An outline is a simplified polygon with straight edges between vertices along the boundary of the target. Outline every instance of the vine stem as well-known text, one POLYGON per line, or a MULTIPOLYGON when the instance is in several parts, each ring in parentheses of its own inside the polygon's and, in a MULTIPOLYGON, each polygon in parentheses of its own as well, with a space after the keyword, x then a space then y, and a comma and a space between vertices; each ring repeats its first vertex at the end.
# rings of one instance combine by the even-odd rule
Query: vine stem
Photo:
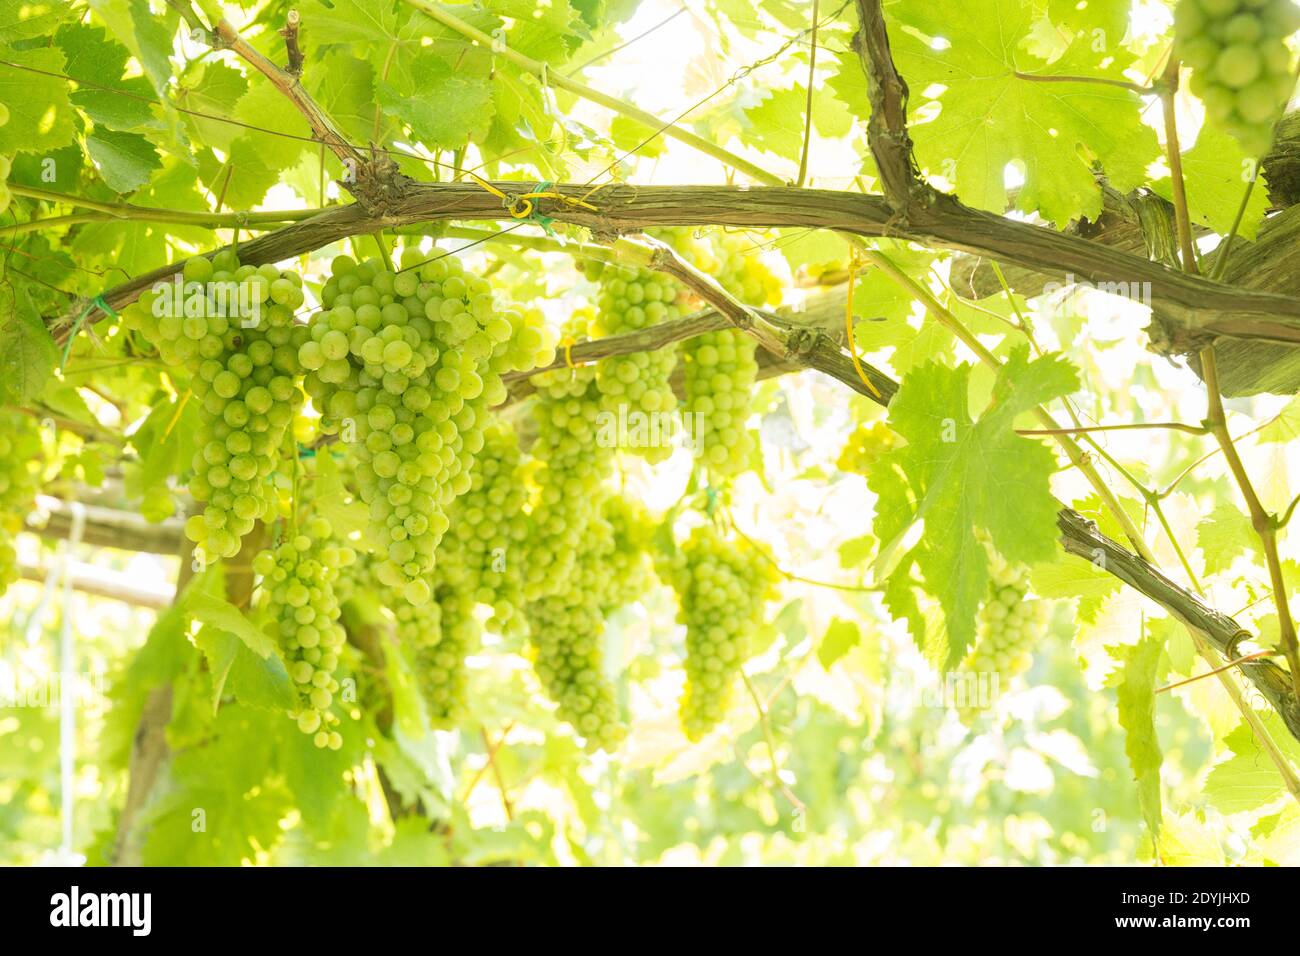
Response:
POLYGON ((1016 429, 1016 433, 1024 436, 1073 434, 1133 430, 1145 430, 1156 429, 1175 430, 1196 435, 1203 435, 1209 432, 1204 426, 1175 422, 1155 422, 1151 423, 1128 423, 1088 426, 1079 426, 1049 429, 1016 429))
POLYGON ((783 185, 785 181, 751 162, 687 130, 682 129, 650 113, 562 74, 550 72, 544 64, 499 42, 430 0, 404 0, 409 4, 444 26, 476 43, 539 79, 545 74, 549 83, 643 124, 683 143, 749 176, 758 182, 770 185, 783 185))
POLYGON ((805 184, 812 128, 814 82, 816 69, 817 39, 820 0, 813 0, 809 64, 805 110, 805 127, 798 173, 795 185, 801 187, 805 184))
MULTIPOLYGON (((1207 393, 1206 427, 1216 439, 1246 504, 1252 526, 1260 540, 1269 574, 1278 616, 1281 646, 1287 660, 1293 689, 1300 698, 1300 648, 1290 607, 1277 542, 1278 524, 1261 502, 1229 431, 1219 383, 1216 354, 1213 343, 1200 351, 1201 370, 1207 393)), ((1166 68, 1161 92, 1168 159, 1171 172, 1176 223, 1184 270, 1192 275, 1198 273, 1182 168, 1175 105, 1180 62, 1172 56, 1166 68)))
MULTIPOLYGON (((7 185, 13 195, 91 210, 102 215, 96 221, 115 219, 130 221, 151 221, 222 228, 260 224, 278 224, 307 220, 325 210, 319 209, 261 211, 225 213, 181 211, 123 203, 106 202, 21 184, 11 183, 7 185)), ((0 232, 24 231, 23 227, 45 228, 60 224, 56 219, 45 219, 4 227, 0 232)), ((58 217, 69 221, 74 217, 58 217)))
POLYGON ((759 721, 769 755, 771 776, 773 784, 795 808, 801 814, 806 813, 806 806, 780 777, 780 768, 772 735, 766 707, 748 675, 742 669, 741 674, 742 681, 755 705, 759 716, 759 721))

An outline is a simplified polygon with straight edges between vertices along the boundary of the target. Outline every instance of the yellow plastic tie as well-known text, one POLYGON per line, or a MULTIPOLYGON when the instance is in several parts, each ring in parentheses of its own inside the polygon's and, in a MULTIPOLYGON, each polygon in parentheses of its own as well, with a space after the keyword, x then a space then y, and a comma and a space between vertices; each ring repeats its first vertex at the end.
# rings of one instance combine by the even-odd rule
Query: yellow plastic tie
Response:
POLYGON ((577 341, 571 336, 566 336, 561 343, 563 345, 565 362, 569 369, 575 369, 576 367, 573 362, 571 354, 572 347, 577 341))
POLYGON ((846 324, 847 346, 855 369, 860 379, 877 398, 883 398, 882 394, 866 375, 857 355, 855 339, 853 305, 855 282, 860 263, 856 255, 851 260, 848 281, 848 292, 846 306, 846 324))

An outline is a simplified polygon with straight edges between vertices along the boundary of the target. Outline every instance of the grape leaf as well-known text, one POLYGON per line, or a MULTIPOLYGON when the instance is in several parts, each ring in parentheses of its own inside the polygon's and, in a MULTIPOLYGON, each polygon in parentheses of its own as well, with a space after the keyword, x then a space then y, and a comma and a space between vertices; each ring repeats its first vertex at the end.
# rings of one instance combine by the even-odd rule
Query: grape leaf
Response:
POLYGON ((185 609, 194 620, 229 633, 235 636, 260 658, 267 659, 277 656, 275 644, 270 637, 253 625, 238 608, 223 599, 205 591, 200 590, 187 595, 185 609))
POLYGON ((0 286, 0 396, 17 405, 26 405, 42 393, 59 358, 58 351, 53 339, 37 311, 33 307, 25 289, 17 292, 10 286, 0 286))
POLYGON ((1155 727, 1155 684, 1156 672, 1163 649, 1163 642, 1155 633, 1144 636, 1138 644, 1108 648, 1108 653, 1122 665, 1117 686, 1119 721, 1125 732, 1125 749, 1138 786, 1139 805, 1154 841, 1160 837, 1161 815, 1160 767, 1163 760, 1155 727))
POLYGON ((414 61, 411 68, 411 85, 403 89, 382 80, 377 86, 377 101, 385 112, 409 124, 415 138, 429 146, 444 149, 461 148, 471 140, 478 141, 487 135, 495 110, 492 87, 486 79, 456 72, 439 57, 426 55, 414 61))
POLYGON ((833 664, 861 642, 861 633, 856 622, 842 619, 837 617, 829 625, 817 649, 818 659, 824 669, 829 670, 833 664))
POLYGON ((1239 509, 1228 503, 1219 503, 1207 518, 1197 526, 1197 543, 1204 555, 1206 574, 1214 574, 1227 570, 1237 556, 1243 553, 1256 539, 1249 518, 1239 509))
MULTIPOLYGON (((205 60, 198 73, 188 73, 179 86, 176 97, 178 105, 188 110, 223 117, 232 115, 237 103, 248 91, 248 81, 240 72, 223 63, 205 60)), ((245 133, 241 126, 187 113, 185 117, 199 140, 209 146, 228 152, 234 140, 245 133)))
POLYGON ((212 681, 212 710, 217 713, 222 697, 229 693, 242 703, 250 706, 285 710, 293 708, 298 702, 296 692, 283 663, 277 655, 262 657, 254 653, 245 641, 221 627, 208 625, 200 628, 193 641, 207 659, 212 681))
MULTIPOLYGON (((1203 792, 1213 805, 1224 813, 1235 813, 1259 808, 1280 798, 1285 791, 1285 784, 1277 768, 1260 748, 1249 725, 1243 722, 1223 740, 1234 756, 1212 767, 1204 785, 1203 792)), ((1277 713, 1269 711, 1258 714, 1273 740, 1292 761, 1300 760, 1300 747, 1277 713)))
POLYGON ((1089 561, 1084 561, 1062 555, 1059 560, 1038 565, 1032 569, 1031 580, 1034 591, 1043 598, 1078 598, 1077 613, 1079 620, 1085 623, 1092 623, 1107 598, 1120 591, 1121 583, 1119 579, 1105 572, 1089 561))
POLYGON ((1159 155, 1154 131, 1140 122, 1141 99, 1129 90, 1103 84, 1034 82, 1015 77, 1015 72, 1116 77, 1121 67, 1112 54, 1094 52, 1086 36, 1079 37, 1059 60, 1047 65, 1021 48, 1038 16, 1034 6, 1015 0, 933 0, 927 3, 890 3, 891 41, 897 65, 913 92, 913 112, 939 109, 936 119, 915 121, 911 129, 919 160, 954 183, 964 202, 1001 213, 1006 207, 1005 166, 1019 162, 1026 179, 1017 196, 1018 209, 1040 212, 1045 218, 1062 225, 1083 215, 1093 219, 1101 210, 1100 187, 1079 148, 1087 146, 1098 159, 1112 186, 1125 192, 1145 182, 1146 165, 1159 155))
POLYGON ((85 141, 87 154, 109 188, 118 193, 132 192, 147 182, 154 171, 161 168, 162 164, 157 152, 147 139, 138 134, 105 129, 97 129, 85 141))
MULTIPOLYGON (((750 126, 747 132, 748 139, 758 146, 785 158, 797 161, 802 151, 807 119, 807 90, 803 85, 797 84, 791 88, 771 90, 761 102, 744 110, 745 117, 750 126)), ((813 104, 813 124, 818 133, 828 137, 844 136, 849 130, 850 118, 843 103, 829 96, 815 94, 813 104)))
MULTIPOLYGON (((950 369, 935 363, 920 365, 907 375, 889 408, 889 423, 908 443, 879 458, 869 469, 868 485, 878 497, 874 533, 883 542, 876 573, 896 586, 886 591, 890 607, 916 624, 921 618, 897 581, 907 579, 913 564, 922 572, 925 590, 939 599, 944 611, 948 635, 946 652, 934 663, 950 667, 960 663, 975 635, 975 616, 989 582, 988 554, 976 531, 986 532, 997 551, 1011 561, 1031 564, 1055 556, 1055 515, 1059 505, 1050 493, 1049 478, 1057 469, 1056 457, 1044 444, 1015 435, 1014 418, 1038 404, 1074 391, 1078 382, 1076 371, 1058 354, 1030 360, 1027 347, 1017 348, 998 371, 989 404, 977 422, 970 417, 968 395, 971 366, 950 369), (893 605, 906 599, 906 609, 893 605)), ((921 647, 928 655, 937 649, 921 647)))
MULTIPOLYGON (((1194 145, 1181 156, 1190 218, 1224 235, 1231 230, 1251 176, 1255 174, 1255 162, 1245 154, 1237 140, 1211 121, 1201 127, 1194 145)), ((1253 240, 1269 205, 1267 191, 1264 182, 1256 182, 1238 229, 1239 236, 1253 240)), ((1152 191, 1172 202, 1172 183, 1167 175, 1150 183, 1152 191)))
MULTIPOLYGON (((47 153, 72 143, 75 133, 72 105, 69 99, 67 82, 58 76, 50 76, 11 67, 0 67, 0 100, 9 110, 8 122, 0 126, 0 155, 27 152, 47 153)), ((0 59, 47 73, 64 74, 65 55, 58 48, 41 48, 21 51, 0 46, 0 59)))
POLYGON ((68 17, 72 11, 71 5, 59 0, 0 0, 0 36, 5 36, 11 41, 36 37, 46 37, 55 34, 61 21, 68 17))
POLYGON ((83 24, 69 24, 59 29, 56 40, 66 57, 66 73, 70 76, 93 80, 98 89, 81 88, 71 94, 71 101, 85 111, 96 124, 119 130, 131 130, 145 127, 160 128, 163 124, 154 113, 149 101, 154 99, 154 89, 144 77, 123 78, 130 54, 126 48, 107 37, 103 30, 83 24))

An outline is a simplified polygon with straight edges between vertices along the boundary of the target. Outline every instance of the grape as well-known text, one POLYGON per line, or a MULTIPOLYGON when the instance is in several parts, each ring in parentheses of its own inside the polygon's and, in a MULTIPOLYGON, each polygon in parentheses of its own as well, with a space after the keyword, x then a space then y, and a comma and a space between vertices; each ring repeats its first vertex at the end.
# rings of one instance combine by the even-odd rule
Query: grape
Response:
POLYGON ((619 719, 613 686, 604 670, 604 636, 605 610, 603 600, 609 580, 605 559, 615 548, 613 527, 598 514, 591 517, 586 530, 584 546, 563 581, 563 589, 529 605, 527 612, 535 669, 547 694, 558 704, 558 716, 571 724, 589 750, 614 750, 627 732, 619 719))
MULTIPOLYGON (((694 439, 700 460, 714 474, 722 477, 735 475, 747 467, 755 441, 745 427, 750 414, 752 391, 757 377, 756 340, 738 330, 729 329, 706 333, 684 342, 681 348, 685 374, 686 414, 685 425, 688 435, 694 439)), ((667 238, 693 264, 716 279, 722 287, 749 306, 758 307, 780 302, 781 282, 757 253, 758 243, 742 234, 720 233, 701 238, 688 229, 667 230, 667 238)))
POLYGON ((466 658, 478 645, 482 628, 473 613, 475 603, 472 596, 448 587, 438 587, 434 601, 425 607, 438 607, 438 627, 412 639, 416 642, 414 662, 432 725, 439 728, 450 728, 463 719, 467 705, 467 681, 466 658))
POLYGON ((745 541, 725 538, 711 523, 696 527, 668 564, 668 574, 679 596, 679 621, 686 625, 686 658, 687 686, 679 709, 683 728, 690 740, 698 740, 721 721, 729 707, 732 687, 749 653, 750 638, 762 623, 765 599, 772 582, 772 568, 765 558, 745 541))
POLYGON ((1041 637, 1045 628, 1047 607, 1046 602, 1027 597, 1028 587, 1025 571, 1006 564, 995 556, 989 593, 979 613, 977 641, 962 666, 964 671, 982 674, 996 674, 1001 679, 1009 679, 1026 670, 1030 663, 1030 650, 1034 642, 1041 637))
POLYGON ((891 450, 896 445, 897 437, 884 421, 877 421, 870 424, 860 423, 850 435, 837 460, 837 466, 841 471, 866 475, 870 466, 879 458, 891 450))
POLYGON ((187 261, 182 269, 183 285, 164 283, 148 291, 123 312, 125 322, 155 343, 164 362, 190 372, 191 400, 198 403, 199 417, 189 490, 205 509, 186 520, 185 534, 208 559, 235 556, 243 538, 267 512, 273 497, 269 479, 278 470, 285 431, 301 407, 298 354, 308 330, 293 324, 293 309, 303 302, 300 278, 294 273, 277 271, 273 266, 242 265, 231 252, 218 253, 212 260, 200 257, 187 261), (274 282, 289 290, 282 303, 267 301, 274 282))
MULTIPOLYGON (((669 382, 677 361, 676 350, 670 346, 659 349, 603 358, 596 365, 595 382, 601 398, 601 409, 635 424, 634 413, 673 416, 678 401, 669 382)), ((673 279, 647 269, 611 265, 601 272, 598 283, 600 289, 599 308, 593 331, 599 338, 635 331, 679 318, 680 287, 673 279)), ((669 441, 634 440, 624 443, 628 449, 652 462, 662 461, 671 455, 672 447, 669 441)))
POLYGON ((12 410, 0 409, 0 597, 18 577, 18 566, 14 537, 21 528, 25 516, 31 513, 38 487, 41 446, 38 423, 33 418, 12 410))
POLYGON ((298 350, 298 359, 307 370, 305 386, 321 416, 321 431, 341 434, 354 453, 360 498, 369 507, 371 539, 381 543, 377 577, 415 603, 428 600, 437 547, 450 524, 447 508, 472 486, 472 465, 483 443, 490 408, 507 397, 501 374, 549 363, 555 354, 539 313, 496 311, 487 281, 467 273, 459 259, 443 255, 418 264, 407 255, 408 270, 392 274, 385 263, 337 257, 321 296, 326 308, 312 317, 308 338, 298 350))
POLYGON ((340 686, 336 675, 346 636, 339 622, 339 602, 333 586, 340 568, 353 564, 355 556, 350 547, 333 544, 331 524, 321 516, 313 516, 297 528, 291 528, 285 540, 274 549, 261 552, 254 560, 253 569, 261 576, 267 614, 266 633, 279 643, 287 670, 299 697, 299 705, 289 713, 301 731, 312 736, 316 746, 338 750, 343 739, 335 728, 340 718, 331 710, 340 686))
MULTIPOLYGON (((564 368, 532 376, 538 395, 534 410, 538 436, 531 453, 539 466, 533 476, 535 492, 531 513, 531 537, 524 586, 527 599, 536 601, 564 587, 580 551, 586 549, 586 530, 605 494, 603 487, 613 470, 615 448, 597 440, 597 425, 601 409, 601 395, 596 380, 597 370, 589 365, 572 369, 564 368)), ((571 317, 565 331, 575 338, 587 332, 591 316, 580 312, 571 317)))
POLYGON ((454 502, 449 512, 450 527, 437 552, 439 579, 470 595, 475 601, 492 607, 495 613, 494 626, 499 630, 523 623, 519 613, 522 602, 530 523, 524 509, 527 497, 517 438, 508 424, 497 420, 485 429, 483 447, 476 458, 470 490, 454 502))
POLYGON ((1260 156, 1271 147, 1274 127, 1295 88, 1290 56, 1284 40, 1300 26, 1300 11, 1291 0, 1180 0, 1175 16, 1177 53, 1193 72, 1191 87, 1204 100, 1208 116, 1235 136, 1249 155, 1260 156))

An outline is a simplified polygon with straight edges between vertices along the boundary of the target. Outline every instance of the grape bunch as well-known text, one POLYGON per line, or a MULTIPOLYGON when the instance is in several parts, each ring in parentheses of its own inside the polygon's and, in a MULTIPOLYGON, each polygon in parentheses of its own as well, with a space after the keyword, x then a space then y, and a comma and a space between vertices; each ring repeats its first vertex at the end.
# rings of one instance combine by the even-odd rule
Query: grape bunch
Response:
MULTIPOLYGON (((597 363, 595 381, 600 394, 602 410, 630 422, 630 435, 634 436, 640 416, 672 415, 678 403, 669 381, 677 363, 677 352, 672 346, 659 349, 603 358, 597 363)), ((598 274, 599 306, 593 332, 601 337, 636 331, 679 318, 680 287, 674 280, 649 269, 621 266, 607 266, 598 274)), ((645 438, 631 437, 622 445, 651 462, 663 461, 672 454, 671 441, 654 441, 648 431, 645 438)))
POLYGON ((686 626, 686 689, 680 708, 682 726, 690 740, 698 740, 723 719, 730 703, 732 687, 749 653, 750 638, 763 622, 765 600, 773 582, 773 570, 764 557, 744 540, 728 540, 713 524, 697 525, 671 560, 667 575, 679 595, 679 621, 686 626))
POLYGON ((299 695, 299 704, 290 714, 302 732, 311 735, 316 746, 338 750, 343 738, 336 728, 340 719, 331 709, 340 686, 336 675, 346 635, 339 621, 339 602, 333 586, 340 570, 352 564, 356 556, 350 547, 334 544, 330 522, 321 516, 310 517, 273 550, 263 551, 254 559, 253 568, 261 577, 264 591, 267 595, 265 632, 279 643, 289 675, 299 695))
MULTIPOLYGON (((579 553, 586 548, 586 531, 591 520, 597 516, 605 484, 613 470, 615 449, 608 443, 596 440, 602 400, 593 366, 584 366, 572 369, 563 368, 535 375, 531 380, 538 393, 534 408, 538 436, 531 452, 535 463, 531 481, 535 489, 531 511, 531 536, 525 574, 525 596, 532 601, 554 593, 565 585, 579 553)), ((586 332, 591 318, 579 311, 566 324, 566 333, 576 337, 586 332)))
MULTIPOLYGON (((734 328, 702 334, 681 344, 686 400, 684 411, 693 417, 686 419, 688 430, 698 442, 700 458, 710 471, 721 477, 734 476, 747 467, 755 441, 745 427, 750 414, 752 391, 757 377, 756 340, 734 328)), ((757 307, 779 303, 781 296, 781 282, 759 255, 758 244, 746 235, 726 232, 700 237, 688 230, 672 230, 670 240, 696 267, 709 274, 727 291, 748 306, 757 307)))
POLYGON ((897 441, 897 436, 884 421, 877 421, 869 424, 864 422, 857 425, 846 441, 837 460, 836 465, 841 471, 865 475, 871 465, 883 455, 893 449, 897 441))
POLYGON ((183 285, 161 283, 123 311, 124 321, 156 344, 164 361, 190 372, 190 389, 201 410, 189 490, 205 507, 186 521, 185 532, 200 553, 213 560, 237 554, 242 539, 268 511, 274 498, 270 479, 279 467, 285 432, 303 403, 296 379, 299 374, 298 351, 307 334, 305 327, 293 325, 294 312, 305 300, 298 275, 270 266, 241 265, 233 252, 221 251, 210 260, 199 256, 186 261, 182 271, 183 285))
POLYGON ((297 356, 308 373, 305 384, 326 433, 340 433, 355 453, 358 489, 370 512, 370 542, 379 552, 378 578, 414 604, 428 601, 437 545, 449 526, 447 507, 471 487, 472 464, 482 445, 490 408, 507 397, 502 373, 550 363, 555 353, 539 314, 497 310, 487 280, 466 272, 461 261, 445 254, 416 265, 407 249, 405 270, 393 274, 382 261, 356 262, 345 255, 336 258, 321 297, 325 309, 313 315, 308 336, 297 356))
POLYGON ((495 611, 494 626, 500 630, 519 623, 530 525, 524 509, 527 497, 517 436, 508 424, 496 420, 484 431, 484 444, 476 459, 469 490, 455 501, 449 512, 450 528, 436 552, 439 579, 495 611))
POLYGON ((23 518, 32 511, 39 475, 35 468, 41 457, 41 446, 38 423, 33 419, 16 411, 0 409, 0 597, 18 577, 18 564, 13 538, 22 526, 23 518))
POLYGON ((1009 679, 1029 669, 1031 646, 1043 635, 1047 621, 1047 604, 1042 600, 1028 597, 1028 581, 1024 570, 1009 565, 994 555, 989 593, 979 613, 977 640, 961 669, 972 673, 995 674, 1002 679, 1009 679))
POLYGON ((612 546, 604 559, 605 579, 602 602, 608 610, 627 604, 643 595, 654 583, 655 573, 650 556, 655 524, 650 514, 640 502, 622 495, 614 494, 605 499, 601 514, 612 530, 612 546))
POLYGON ((415 609, 423 613, 428 606, 437 607, 437 627, 418 633, 412 632, 409 639, 414 642, 414 664, 433 727, 450 728, 464 717, 467 704, 467 680, 466 657, 477 648, 481 635, 481 626, 474 614, 475 602, 473 596, 459 590, 440 585, 435 590, 435 602, 415 609))
POLYGON ((589 750, 614 751, 627 732, 620 720, 613 687, 604 670, 604 631, 610 580, 607 558, 615 548, 613 527, 598 513, 592 516, 586 528, 585 544, 568 573, 563 577, 561 590, 527 606, 527 615, 536 671, 545 691, 558 705, 558 716, 572 725, 589 750))
POLYGON ((1295 75, 1285 40, 1300 27, 1300 11, 1292 0, 1180 0, 1175 17, 1177 53, 1193 72, 1191 87, 1204 103, 1209 117, 1237 138, 1248 155, 1258 157, 1267 152, 1272 143, 1274 127, 1295 89, 1295 75))

